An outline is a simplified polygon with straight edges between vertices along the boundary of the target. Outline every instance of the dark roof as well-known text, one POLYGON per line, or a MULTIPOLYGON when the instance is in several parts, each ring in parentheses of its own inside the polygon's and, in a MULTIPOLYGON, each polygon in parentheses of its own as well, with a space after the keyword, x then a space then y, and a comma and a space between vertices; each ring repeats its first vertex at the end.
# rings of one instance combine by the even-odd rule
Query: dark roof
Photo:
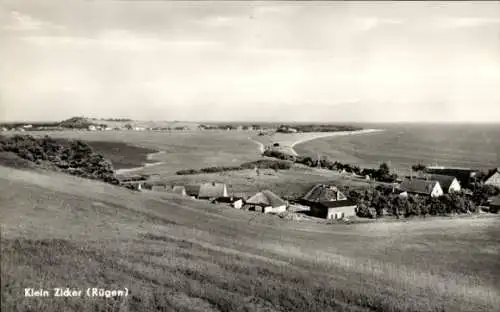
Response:
POLYGON ((234 192, 230 195, 234 198, 232 199, 241 199, 245 200, 249 198, 248 194, 239 192, 234 192))
POLYGON ((323 184, 317 184, 301 198, 303 201, 314 202, 333 201, 337 201, 339 197, 347 198, 343 193, 339 191, 337 187, 323 184))
POLYGON ((276 207, 281 206, 286 204, 286 202, 278 196, 272 192, 268 190, 264 190, 256 194, 249 198, 246 202, 248 204, 260 206, 267 206, 276 207))
POLYGON ((440 183, 437 181, 417 179, 413 179, 411 180, 404 180, 400 185, 400 189, 403 191, 411 193, 425 194, 430 195, 436 184, 440 183))
POLYGON ((447 175, 435 174, 423 174, 425 175, 419 179, 421 179, 435 181, 439 181, 440 185, 444 192, 447 192, 453 182, 456 178, 457 177, 447 175))
POLYGON ((200 187, 198 197, 207 198, 216 198, 225 197, 225 189, 227 194, 227 188, 225 184, 221 183, 212 182, 210 183, 203 183, 200 187))
POLYGON ((437 174, 451 176, 455 176, 462 186, 468 186, 470 182, 470 180, 474 175, 477 171, 472 169, 464 168, 434 168, 430 167, 432 168, 426 168, 423 173, 435 174, 437 174))
POLYGON ((188 184, 190 185, 186 185, 185 188, 187 195, 192 196, 198 196, 199 194, 200 189, 200 185, 188 184))

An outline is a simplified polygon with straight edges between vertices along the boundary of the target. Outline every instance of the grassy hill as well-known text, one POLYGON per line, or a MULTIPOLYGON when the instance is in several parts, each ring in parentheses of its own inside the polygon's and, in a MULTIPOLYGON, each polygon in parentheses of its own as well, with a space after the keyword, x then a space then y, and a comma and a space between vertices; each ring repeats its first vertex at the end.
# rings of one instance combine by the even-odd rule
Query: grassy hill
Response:
POLYGON ((500 304, 500 268, 498 264, 500 236, 498 217, 347 225, 299 224, 260 214, 256 214, 182 198, 166 193, 138 193, 104 183, 42 170, 22 170, 0 166, 0 194, 2 311, 339 311, 497 311, 500 304), (41 288, 64 287, 83 289, 90 287, 117 289, 129 288, 129 297, 107 298, 25 298, 23 289, 27 287, 41 288))

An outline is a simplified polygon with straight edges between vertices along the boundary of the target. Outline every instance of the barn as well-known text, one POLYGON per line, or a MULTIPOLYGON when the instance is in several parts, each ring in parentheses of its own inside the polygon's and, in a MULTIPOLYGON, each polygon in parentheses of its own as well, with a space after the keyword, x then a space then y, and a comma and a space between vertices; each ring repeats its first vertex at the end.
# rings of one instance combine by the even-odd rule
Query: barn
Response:
POLYGON ((200 190, 200 185, 194 184, 189 184, 185 186, 185 190, 187 195, 192 198, 198 198, 198 197, 200 190))
POLYGON ((250 210, 260 211, 264 213, 268 213, 272 212, 274 213, 285 212, 287 209, 287 202, 280 198, 280 197, 269 190, 264 190, 257 193, 248 199, 245 204, 250 210))

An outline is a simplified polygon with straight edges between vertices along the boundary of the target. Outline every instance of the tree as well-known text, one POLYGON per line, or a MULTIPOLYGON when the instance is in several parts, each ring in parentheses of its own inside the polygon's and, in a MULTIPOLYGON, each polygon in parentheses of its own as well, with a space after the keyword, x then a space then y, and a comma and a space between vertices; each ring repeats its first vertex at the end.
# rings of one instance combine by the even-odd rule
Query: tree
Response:
POLYGON ((379 172, 381 176, 388 176, 390 173, 390 169, 387 163, 383 162, 379 167, 379 172))
POLYGON ((417 172, 424 171, 426 168, 426 166, 422 164, 417 164, 412 166, 412 170, 417 172))
POLYGON ((129 123, 128 123, 124 125, 124 128, 128 130, 132 130, 133 128, 131 124, 129 123))

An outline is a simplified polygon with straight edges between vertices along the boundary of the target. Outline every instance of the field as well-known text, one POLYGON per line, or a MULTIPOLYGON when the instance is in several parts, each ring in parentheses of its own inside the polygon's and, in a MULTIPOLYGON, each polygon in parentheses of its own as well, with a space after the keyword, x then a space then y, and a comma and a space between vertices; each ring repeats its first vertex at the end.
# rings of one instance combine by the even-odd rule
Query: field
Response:
POLYGON ((21 170, 0 167, 2 246, 1 278, 3 311, 80 311, 84 310, 149 311, 155 310, 176 311, 500 311, 500 268, 498 263, 500 236, 497 217, 450 218, 421 221, 343 225, 329 225, 286 222, 276 217, 250 213, 179 197, 165 193, 137 193, 109 185, 54 173, 21 170), (47 288, 51 287, 129 289, 131 295, 117 299, 93 298, 24 298, 24 287, 47 288))
POLYGON ((120 157, 116 152, 116 143, 109 144, 108 142, 117 142, 140 147, 153 151, 160 151, 150 157, 149 162, 162 162, 158 166, 142 169, 140 173, 158 173, 162 175, 173 175, 177 170, 186 169, 197 169, 205 167, 227 165, 238 165, 244 162, 253 161, 260 158, 259 146, 248 137, 256 133, 232 131, 194 131, 153 132, 139 131, 112 131, 98 132, 84 131, 28 132, 34 136, 41 136, 48 135, 55 138, 78 139, 88 141, 97 151, 110 156, 111 160, 119 160, 117 168, 130 168, 122 163, 133 163, 139 165, 146 160, 143 155, 137 155, 137 150, 132 148, 120 151, 120 157))
POLYGON ((436 163, 443 165, 463 167, 469 167, 477 169, 490 169, 500 166, 500 141, 498 137, 500 130, 500 125, 477 125, 471 124, 465 125, 455 124, 451 125, 413 124, 375 125, 365 125, 365 127, 382 128, 386 131, 353 136, 343 136, 320 139, 297 145, 295 149, 298 153, 315 157, 319 154, 346 163, 357 164, 363 167, 378 167, 382 161, 390 162, 391 167, 408 170, 410 166, 420 163, 426 165, 436 163))

